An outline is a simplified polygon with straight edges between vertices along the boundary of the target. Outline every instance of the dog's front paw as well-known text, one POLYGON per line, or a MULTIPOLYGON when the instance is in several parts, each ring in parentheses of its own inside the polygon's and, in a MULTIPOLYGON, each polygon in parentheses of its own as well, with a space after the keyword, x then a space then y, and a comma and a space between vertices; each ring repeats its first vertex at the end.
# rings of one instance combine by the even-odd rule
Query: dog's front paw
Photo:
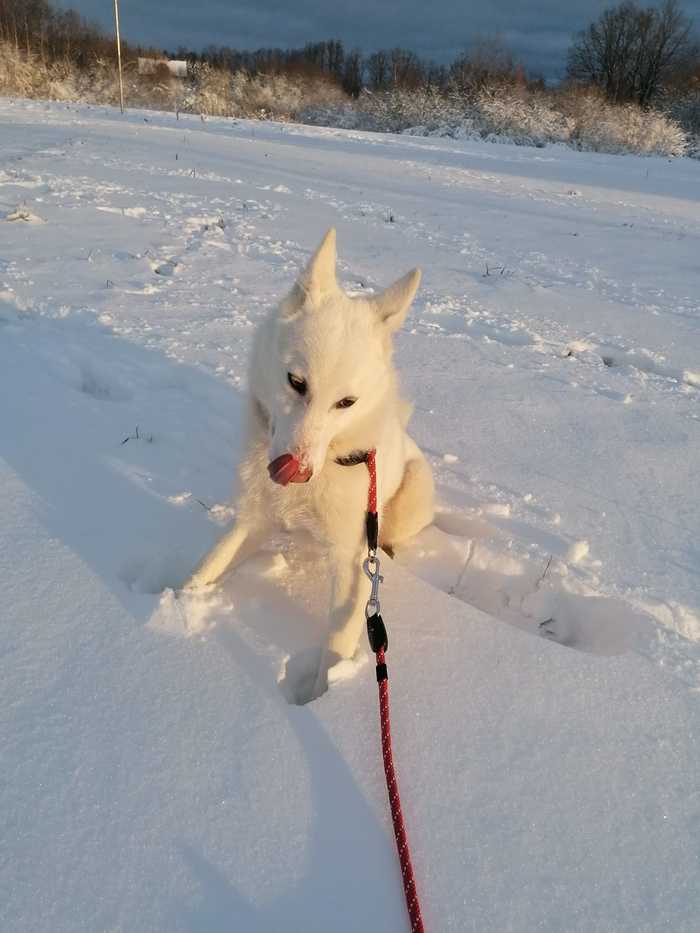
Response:
POLYGON ((367 662, 367 656, 364 652, 351 658, 344 658, 328 647, 310 649, 287 659, 284 663, 278 682, 281 689, 288 702, 295 705, 303 705, 316 699, 326 693, 330 686, 352 678, 367 662))
POLYGON ((351 658, 343 658, 338 660, 330 666, 327 670, 326 678, 328 687, 350 679, 367 663, 368 657, 366 653, 360 653, 351 658))
POLYGON ((313 648, 286 659, 278 681, 283 693, 290 704, 303 705, 323 695, 328 689, 329 681, 334 682, 328 673, 343 662, 339 655, 326 649, 313 648))

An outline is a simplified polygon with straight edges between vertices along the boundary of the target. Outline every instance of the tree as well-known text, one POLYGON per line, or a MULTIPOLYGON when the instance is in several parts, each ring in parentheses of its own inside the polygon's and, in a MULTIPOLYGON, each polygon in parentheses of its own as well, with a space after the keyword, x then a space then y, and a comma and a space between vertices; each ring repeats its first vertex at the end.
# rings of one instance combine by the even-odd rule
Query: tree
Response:
POLYGON ((672 76, 675 69, 687 61, 693 44, 691 36, 692 21, 682 13, 677 0, 665 0, 659 8, 641 8, 632 0, 626 0, 621 5, 605 11, 597 20, 575 38, 568 55, 568 76, 574 81, 599 87, 604 91, 608 98, 616 102, 635 101, 642 106, 647 106, 659 92, 664 82, 672 76))
POLYGON ((11 39, 17 45, 24 45, 28 51, 35 45, 39 44, 39 38, 51 20, 53 13, 47 0, 0 0, 0 33, 4 38, 11 39))
POLYGON ((410 50, 397 47, 389 51, 389 63, 392 85, 403 87, 417 87, 424 83, 424 70, 423 65, 418 56, 410 50))
POLYGON ((369 88, 374 91, 395 87, 417 88, 425 84, 430 67, 418 57, 416 53, 406 49, 397 47, 389 50, 381 49, 371 54, 366 61, 366 66, 369 88))
POLYGON ((363 63, 362 55, 359 49, 354 49, 345 56, 344 69, 342 77, 342 86, 346 93, 354 97, 358 97, 362 89, 363 63))
POLYGON ((494 84, 514 81, 514 71, 515 67, 512 53, 498 36, 479 36, 473 40, 467 48, 451 65, 449 74, 450 80, 461 92, 471 96, 486 86, 494 84))
POLYGON ((389 57, 389 53, 385 50, 378 50, 369 56, 367 60, 367 66, 369 81, 369 86, 371 90, 379 90, 389 86, 391 82, 391 67, 389 57))

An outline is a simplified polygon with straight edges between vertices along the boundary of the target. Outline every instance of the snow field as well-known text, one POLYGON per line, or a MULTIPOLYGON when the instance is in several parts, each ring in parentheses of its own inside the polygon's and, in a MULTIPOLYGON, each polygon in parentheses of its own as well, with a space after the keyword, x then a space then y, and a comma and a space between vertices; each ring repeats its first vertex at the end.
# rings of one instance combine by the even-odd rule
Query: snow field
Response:
POLYGON ((397 766, 428 929, 461 931, 695 931, 698 917, 700 613, 697 478, 700 370, 697 164, 357 133, 135 113, 122 120, 110 110, 2 101, 0 107, 0 604, 3 626, 0 726, 5 761, 0 803, 8 856, 0 869, 4 922, 12 931, 402 930, 406 923, 379 756, 374 673, 365 653, 338 672, 328 694, 306 708, 293 704, 322 638, 324 589, 319 555, 284 541, 243 566, 210 595, 175 607, 168 594, 233 518, 229 495, 238 444, 247 351, 255 322, 286 289, 327 226, 338 226, 342 279, 349 291, 376 290, 415 264, 424 268, 424 285, 397 347, 397 362, 415 409, 413 431, 435 467, 440 503, 436 523, 383 569, 397 766))

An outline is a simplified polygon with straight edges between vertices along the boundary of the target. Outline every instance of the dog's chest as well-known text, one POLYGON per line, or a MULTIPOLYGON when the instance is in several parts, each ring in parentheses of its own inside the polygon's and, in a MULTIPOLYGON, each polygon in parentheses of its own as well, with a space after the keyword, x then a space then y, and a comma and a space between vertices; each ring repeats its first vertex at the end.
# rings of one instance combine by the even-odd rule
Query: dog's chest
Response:
POLYGON ((292 489, 288 488, 283 491, 288 494, 277 498, 277 519, 282 528, 290 532, 303 531, 308 532, 317 540, 326 541, 329 537, 336 541, 347 533, 348 540, 357 536, 364 525, 368 490, 368 473, 365 465, 361 463, 349 467, 337 465, 331 461, 326 464, 322 473, 315 482, 292 489))

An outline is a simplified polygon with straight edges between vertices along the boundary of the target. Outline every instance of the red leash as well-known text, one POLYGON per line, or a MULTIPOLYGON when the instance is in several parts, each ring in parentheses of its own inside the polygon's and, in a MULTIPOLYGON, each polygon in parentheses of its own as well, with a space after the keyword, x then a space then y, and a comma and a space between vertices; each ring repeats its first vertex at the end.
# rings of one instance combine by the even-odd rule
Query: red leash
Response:
POLYGON ((377 485, 376 476, 376 451, 372 450, 367 453, 366 461, 369 475, 367 523, 368 557, 364 564, 365 572, 372 582, 372 592, 365 611, 370 645, 376 656, 376 667, 379 696, 382 754, 395 837, 401 869, 405 899, 411 925, 411 933, 425 933, 411 860, 407 835, 404 822, 397 779, 393 761, 390 721, 388 677, 385 655, 388 646, 386 630, 379 611, 378 586, 383 579, 379 572, 379 561, 376 555, 378 543, 377 485))

